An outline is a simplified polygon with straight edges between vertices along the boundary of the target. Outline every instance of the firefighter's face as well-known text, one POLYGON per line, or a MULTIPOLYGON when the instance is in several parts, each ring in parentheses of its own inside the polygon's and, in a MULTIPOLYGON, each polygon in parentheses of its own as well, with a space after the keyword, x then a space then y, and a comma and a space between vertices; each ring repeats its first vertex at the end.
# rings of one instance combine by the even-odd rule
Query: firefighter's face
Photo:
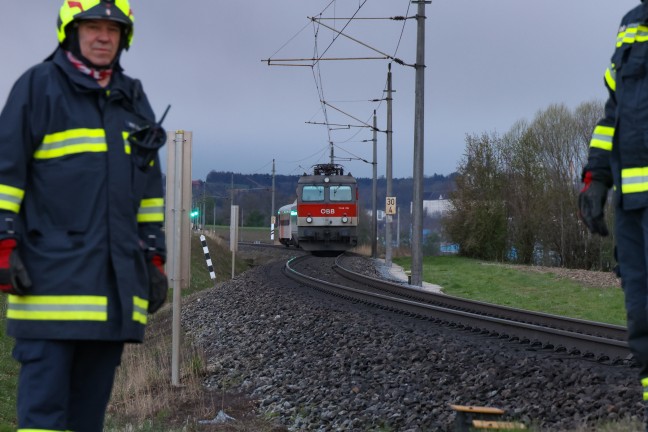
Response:
POLYGON ((97 66, 108 66, 114 60, 120 46, 121 28, 118 23, 106 20, 84 20, 79 23, 78 31, 81 54, 92 63, 97 66))

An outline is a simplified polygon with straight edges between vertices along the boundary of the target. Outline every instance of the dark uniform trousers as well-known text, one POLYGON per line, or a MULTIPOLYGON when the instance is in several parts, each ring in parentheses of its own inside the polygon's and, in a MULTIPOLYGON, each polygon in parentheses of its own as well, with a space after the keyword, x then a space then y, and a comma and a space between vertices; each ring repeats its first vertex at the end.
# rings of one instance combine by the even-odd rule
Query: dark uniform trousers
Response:
POLYGON ((99 432, 103 430, 104 415, 111 393, 115 372, 120 363, 124 342, 102 341, 35 340, 18 338, 15 344, 13 356, 21 365, 18 388, 17 406, 19 431, 32 429, 52 431, 99 432))
POLYGON ((648 377, 648 227, 648 208, 627 211, 617 206, 615 213, 616 237, 618 258, 627 314, 628 342, 635 359, 640 363, 641 369, 639 374, 642 379, 648 377))

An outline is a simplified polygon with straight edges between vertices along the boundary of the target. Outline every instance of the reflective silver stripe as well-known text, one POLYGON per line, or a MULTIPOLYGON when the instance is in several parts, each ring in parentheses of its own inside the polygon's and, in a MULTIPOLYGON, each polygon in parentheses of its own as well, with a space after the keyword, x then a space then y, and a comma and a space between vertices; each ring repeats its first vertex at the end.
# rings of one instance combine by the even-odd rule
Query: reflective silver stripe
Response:
POLYGON ((45 136, 41 144, 34 154, 34 159, 49 159, 74 154, 90 152, 107 152, 107 147, 104 129, 73 129, 66 131, 53 133, 45 136))
POLYGON ((149 198, 147 199, 143 199, 140 204, 137 215, 137 221, 141 223, 146 222, 164 222, 164 198, 149 198))
POLYGON ((0 209, 4 209, 17 213, 20 211, 20 206, 22 202, 24 195, 24 191, 21 189, 6 185, 0 185, 0 209))
POLYGON ((99 296, 32 296, 28 295, 24 296, 9 295, 8 300, 7 315, 7 319, 26 320, 76 321, 107 321, 107 297, 99 296))
POLYGON ((642 168, 630 168, 622 169, 621 174, 621 190, 623 194, 629 193, 648 192, 648 167, 644 167, 642 168))
POLYGON ((610 89, 615 92, 616 90, 616 70, 613 64, 606 70, 605 75, 605 81, 610 89))
POLYGON ((135 321, 145 325, 147 322, 148 307, 149 301, 136 296, 133 296, 133 312, 132 317, 133 321, 135 321))
POLYGON ((618 33, 616 47, 620 47, 625 44, 631 44, 637 42, 644 42, 648 41, 648 27, 644 25, 640 25, 639 23, 633 23, 628 25, 627 25, 624 31, 618 33))
POLYGON ((615 130, 615 127, 605 126, 600 125, 595 127, 590 143, 590 147, 600 148, 604 150, 611 151, 613 147, 613 138, 615 130))

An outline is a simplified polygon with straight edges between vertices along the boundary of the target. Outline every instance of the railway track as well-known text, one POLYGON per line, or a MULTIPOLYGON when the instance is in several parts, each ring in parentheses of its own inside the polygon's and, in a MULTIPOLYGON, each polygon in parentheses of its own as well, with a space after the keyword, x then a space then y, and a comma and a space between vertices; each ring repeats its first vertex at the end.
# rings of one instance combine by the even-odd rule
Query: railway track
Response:
POLYGON ((344 254, 336 258, 323 259, 306 255, 295 258, 285 264, 284 273, 293 280, 350 301, 360 302, 379 308, 413 316, 449 326, 526 344, 537 349, 550 349, 560 353, 588 358, 604 363, 631 362, 631 356, 627 345, 625 327, 547 314, 502 306, 419 290, 410 286, 367 276, 351 270, 344 265, 350 255, 344 254))

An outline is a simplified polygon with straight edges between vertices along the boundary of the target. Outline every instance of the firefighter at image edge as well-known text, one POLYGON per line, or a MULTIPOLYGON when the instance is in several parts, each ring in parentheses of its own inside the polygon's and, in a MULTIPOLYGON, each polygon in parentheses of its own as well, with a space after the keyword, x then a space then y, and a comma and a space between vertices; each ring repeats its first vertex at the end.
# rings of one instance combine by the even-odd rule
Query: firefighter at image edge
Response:
POLYGON ((128 0, 64 0, 57 20, 58 47, 49 58, 26 71, 15 83, 0 116, 0 289, 7 294, 7 334, 16 339, 12 354, 20 364, 17 397, 18 431, 101 431, 115 375, 126 342, 142 343, 148 314, 156 311, 166 299, 168 284, 163 268, 166 252, 162 229, 164 206, 158 150, 166 141, 166 133, 156 119, 140 83, 124 74, 119 61, 121 54, 133 41, 134 17, 128 0))
MULTIPOLYGON (((584 186, 579 195, 579 209, 580 217, 592 233, 607 236, 608 232, 604 217, 604 210, 609 188, 613 188, 615 215, 615 251, 625 299, 628 333, 628 343, 634 357, 640 365, 639 376, 643 390, 644 406, 648 401, 648 4, 642 0, 642 4, 629 11, 622 19, 610 65, 604 75, 604 82, 610 94, 605 106, 605 115, 595 127, 590 144, 588 161, 583 170, 582 178, 584 186)), ((648 409, 645 414, 648 425, 648 409)))

